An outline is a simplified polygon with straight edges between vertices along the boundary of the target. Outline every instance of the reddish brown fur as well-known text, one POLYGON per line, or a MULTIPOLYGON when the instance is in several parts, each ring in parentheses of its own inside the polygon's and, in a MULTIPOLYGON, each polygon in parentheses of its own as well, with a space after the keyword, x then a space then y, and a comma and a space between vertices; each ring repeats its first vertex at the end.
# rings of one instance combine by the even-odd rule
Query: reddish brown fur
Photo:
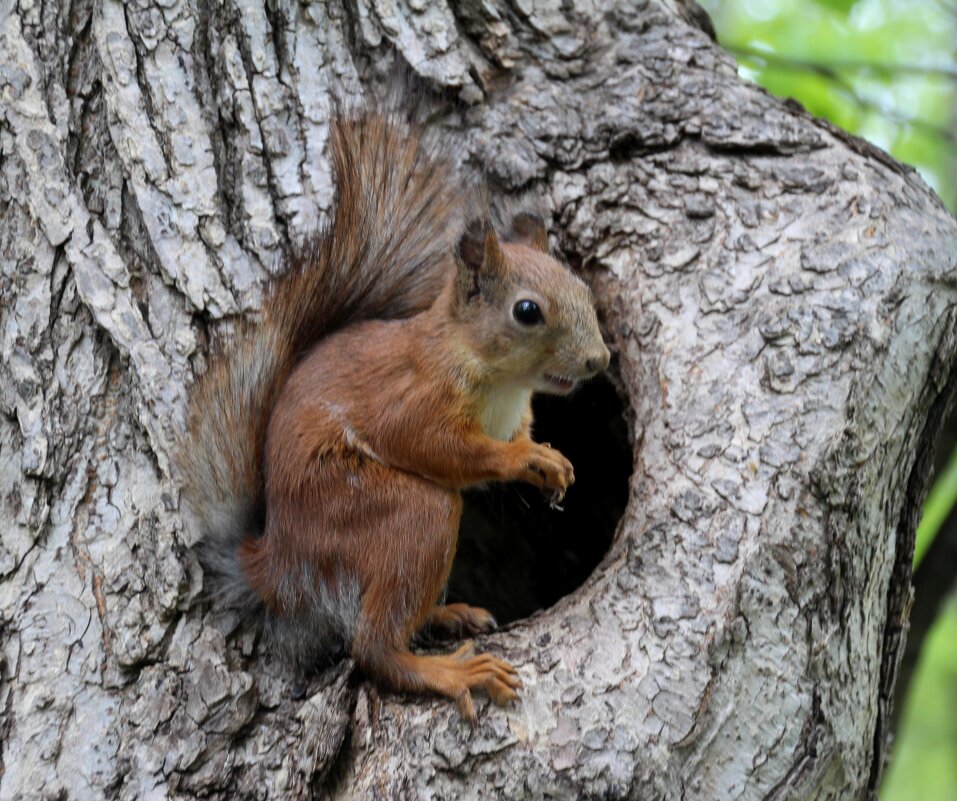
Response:
MULTIPOLYGON (((464 332, 456 332, 444 305, 438 302, 432 310, 407 320, 362 322, 319 342, 289 379, 271 417, 267 442, 267 517, 265 537, 247 544, 243 559, 254 589, 275 607, 279 582, 299 564, 310 562, 318 579, 329 581, 344 566, 357 575, 363 601, 351 651, 359 664, 396 688, 411 690, 431 689, 459 699, 467 713, 471 707, 466 691, 481 686, 503 701, 514 696, 514 672, 502 663, 479 657, 464 661, 410 656, 407 642, 431 618, 448 619, 434 607, 448 578, 456 546, 461 506, 458 489, 491 480, 519 480, 564 491, 574 479, 571 465, 557 451, 531 442, 526 431, 508 443, 489 438, 477 424, 481 378, 462 384, 470 365, 459 355, 464 332)), ((482 618, 486 613, 470 610, 464 616, 482 618)), ((277 608, 279 615, 297 611, 277 608)))
POLYGON ((488 612, 462 605, 436 606, 451 569, 461 512, 460 488, 491 481, 523 480, 561 495, 575 479, 571 465, 559 452, 530 440, 532 391, 568 391, 562 386, 602 369, 608 362, 587 288, 549 255, 543 223, 530 214, 515 216, 512 242, 500 241, 486 217, 467 227, 453 249, 449 231, 458 231, 461 194, 450 185, 448 165, 429 152, 418 135, 373 115, 334 126, 333 156, 338 178, 338 203, 332 231, 316 239, 270 293, 262 323, 228 359, 218 361, 194 397, 190 444, 185 462, 191 503, 210 531, 227 528, 242 504, 265 504, 265 531, 257 538, 249 528, 222 538, 237 558, 246 583, 275 619, 293 625, 319 611, 340 622, 356 662, 370 675, 399 690, 436 692, 457 700, 464 714, 474 718, 471 689, 483 689, 499 704, 514 698, 519 684, 514 668, 488 655, 417 656, 408 650, 409 638, 424 625, 472 633, 495 625, 488 612), (545 315, 542 325, 521 325, 511 313, 517 299, 534 299, 545 315), (358 597, 354 613, 346 598, 355 586, 358 597))

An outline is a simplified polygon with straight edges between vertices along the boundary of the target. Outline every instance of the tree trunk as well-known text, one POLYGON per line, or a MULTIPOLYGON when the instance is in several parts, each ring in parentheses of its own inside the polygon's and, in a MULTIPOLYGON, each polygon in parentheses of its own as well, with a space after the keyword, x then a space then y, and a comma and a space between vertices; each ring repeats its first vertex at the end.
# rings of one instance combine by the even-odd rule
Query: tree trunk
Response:
POLYGON ((913 534, 938 427, 954 394, 957 224, 915 174, 869 146, 742 81, 689 0, 625 0, 606 10, 587 2, 334 2, 4 1, 0 27, 0 485, 1 799, 467 798, 816 799, 873 798, 886 754, 893 687, 908 615, 913 534), (591 280, 616 357, 613 376, 625 403, 632 459, 626 506, 608 553, 582 586, 547 611, 516 622, 481 643, 518 666, 525 685, 521 703, 505 710, 480 704, 480 723, 472 730, 447 702, 380 693, 344 663, 301 684, 266 654, 251 625, 205 602, 171 457, 192 377, 202 366, 209 336, 258 306, 262 284, 289 241, 328 211, 332 189, 324 151, 330 87, 351 98, 382 81, 396 51, 434 86, 449 90, 443 125, 462 134, 464 157, 487 167, 494 186, 542 193, 554 211, 554 233, 567 259, 591 280))

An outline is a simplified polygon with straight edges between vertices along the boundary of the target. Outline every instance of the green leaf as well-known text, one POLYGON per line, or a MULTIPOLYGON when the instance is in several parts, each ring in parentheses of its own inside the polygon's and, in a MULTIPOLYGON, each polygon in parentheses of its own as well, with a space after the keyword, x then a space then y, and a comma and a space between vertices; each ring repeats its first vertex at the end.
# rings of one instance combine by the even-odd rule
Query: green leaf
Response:
POLYGON ((924 506, 924 513, 917 530, 913 563, 916 568, 940 529, 957 502, 957 450, 951 456, 945 469, 935 482, 924 506))
POLYGON ((841 13, 847 15, 858 0, 814 0, 817 4, 841 13))

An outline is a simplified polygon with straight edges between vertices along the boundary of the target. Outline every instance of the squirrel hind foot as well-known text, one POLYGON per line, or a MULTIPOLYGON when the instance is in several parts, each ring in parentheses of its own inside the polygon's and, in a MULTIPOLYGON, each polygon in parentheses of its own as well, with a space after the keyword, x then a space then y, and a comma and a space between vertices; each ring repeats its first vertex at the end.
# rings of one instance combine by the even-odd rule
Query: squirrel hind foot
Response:
POLYGON ((372 657, 353 647, 353 655, 358 665, 368 674, 383 681, 396 690, 410 692, 431 692, 452 700, 464 718, 474 724, 477 720, 472 691, 482 691, 499 707, 518 699, 518 692, 522 687, 516 668, 507 662, 487 653, 474 655, 474 644, 470 640, 451 655, 417 655, 403 648, 385 651, 380 647, 372 657))
POLYGON ((456 638, 465 635, 472 635, 490 632, 497 628, 498 624, 494 616, 483 608, 475 607, 462 603, 453 603, 434 607, 429 613, 422 627, 422 633, 429 637, 443 636, 456 638))

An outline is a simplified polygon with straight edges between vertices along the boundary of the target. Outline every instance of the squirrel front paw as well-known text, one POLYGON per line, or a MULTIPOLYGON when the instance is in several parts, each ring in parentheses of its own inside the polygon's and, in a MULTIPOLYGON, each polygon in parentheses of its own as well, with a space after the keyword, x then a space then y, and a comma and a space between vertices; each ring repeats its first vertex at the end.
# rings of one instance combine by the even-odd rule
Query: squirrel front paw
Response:
POLYGON ((543 489, 552 491, 552 503, 560 502, 569 486, 573 484, 575 479, 573 466, 569 460, 559 451, 546 444, 531 443, 531 450, 525 460, 523 479, 528 482, 543 489))

